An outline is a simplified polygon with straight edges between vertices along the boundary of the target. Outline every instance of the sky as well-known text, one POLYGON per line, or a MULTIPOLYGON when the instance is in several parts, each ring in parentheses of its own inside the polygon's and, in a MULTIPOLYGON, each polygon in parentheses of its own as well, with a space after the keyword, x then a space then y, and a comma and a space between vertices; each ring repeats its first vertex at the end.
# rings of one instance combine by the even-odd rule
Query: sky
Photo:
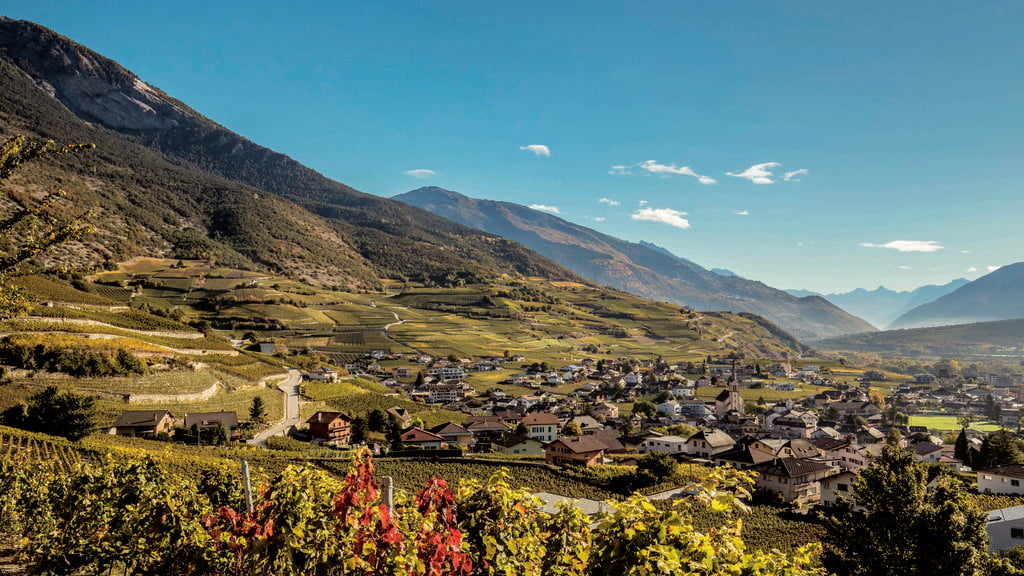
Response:
POLYGON ((456 1, 132 2, 5 0, 0 14, 42 24, 122 64, 143 79, 226 127, 366 193, 390 196, 424 186, 440 186, 472 197, 521 203, 630 241, 649 241, 709 268, 723 268, 773 286, 832 293, 883 285, 896 291, 981 275, 1024 258, 1024 2, 862 2, 530 1, 502 2, 456 1))

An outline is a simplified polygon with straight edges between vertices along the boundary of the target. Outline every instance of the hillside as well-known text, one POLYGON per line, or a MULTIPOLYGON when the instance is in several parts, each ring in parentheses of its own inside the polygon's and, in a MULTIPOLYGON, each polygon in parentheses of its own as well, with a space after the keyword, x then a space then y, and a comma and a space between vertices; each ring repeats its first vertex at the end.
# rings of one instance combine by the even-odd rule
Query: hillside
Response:
POLYGON ((1024 262, 1018 262, 998 269, 934 301, 917 307, 900 316, 892 324, 892 328, 908 328, 971 323, 1024 318, 1024 262))
POLYGON ((966 279, 960 278, 943 285, 932 285, 922 286, 910 291, 895 291, 882 286, 872 290, 860 288, 843 293, 820 294, 804 290, 786 290, 792 294, 798 296, 818 295, 846 311, 866 320, 875 326, 883 329, 888 326, 901 315, 916 307, 933 301, 968 283, 966 279))
POLYGON ((707 270, 695 263, 648 244, 631 243, 517 204, 475 199, 437 187, 429 187, 398 195, 395 199, 441 214, 457 222, 517 241, 589 279, 653 299, 672 302, 703 310, 729 310, 750 312, 762 315, 799 338, 819 338, 873 330, 869 324, 837 308, 820 297, 798 298, 759 282, 747 280, 733 275, 721 275, 707 270))
POLYGON ((833 351, 869 352, 892 357, 970 358, 974 359, 993 358, 1008 360, 1024 357, 1024 319, 922 328, 894 330, 852 335, 814 342, 819 349, 833 351))
POLYGON ((246 140, 198 114, 183 103, 150 86, 118 64, 39 25, 0 17, 0 138, 19 134, 62 142, 92 142, 96 151, 30 167, 9 183, 14 190, 62 185, 78 205, 97 207, 96 236, 78 247, 75 264, 123 261, 138 255, 164 255, 176 258, 213 257, 227 265, 281 272, 310 282, 352 289, 379 288, 381 278, 427 278, 440 282, 473 281, 510 275, 539 275, 554 279, 579 280, 573 273, 515 243, 462 226, 399 202, 366 194, 326 178, 283 155, 246 140))

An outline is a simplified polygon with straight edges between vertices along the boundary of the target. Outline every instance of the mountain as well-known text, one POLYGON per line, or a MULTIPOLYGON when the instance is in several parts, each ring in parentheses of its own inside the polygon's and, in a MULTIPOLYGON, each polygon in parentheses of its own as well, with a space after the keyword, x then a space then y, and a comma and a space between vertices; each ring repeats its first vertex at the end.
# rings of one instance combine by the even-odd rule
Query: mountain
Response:
POLYGON ((552 215, 512 203, 473 199, 458 193, 435 187, 426 187, 393 197, 445 216, 457 222, 517 241, 589 279, 653 299, 667 301, 703 310, 729 310, 750 312, 762 315, 799 338, 817 338, 874 330, 869 324, 837 308, 820 297, 799 298, 757 282, 733 276, 718 275, 692 262, 653 245, 628 242, 567 221, 552 215))
POLYGON ((350 289, 378 288, 382 279, 428 278, 443 283, 517 275, 581 281, 577 275, 514 242, 474 230, 400 202, 366 194, 325 177, 286 156, 253 143, 206 118, 109 59, 37 24, 0 17, 0 136, 19 134, 62 142, 96 143, 95 152, 64 156, 28 167, 9 183, 13 193, 37 185, 64 186, 78 205, 95 207, 97 233, 86 242, 71 246, 71 262, 84 264, 126 260, 136 255, 164 255, 177 258, 213 257, 226 265, 272 270, 310 282, 350 289))
MULTIPOLYGON (((926 285, 911 291, 894 291, 881 286, 873 290, 859 288, 849 292, 819 295, 848 312, 864 319, 876 326, 882 328, 889 326, 896 318, 915 307, 932 301, 951 292, 968 283, 966 279, 960 278, 943 285, 926 285)), ((811 295, 816 293, 804 290, 786 290, 790 293, 799 296, 811 295)))
POLYGON ((1024 318, 1024 262, 1020 262, 1010 265, 1004 266, 933 301, 916 307, 897 318, 892 324, 892 328, 907 328, 971 323, 1020 318, 1024 318))
POLYGON ((816 348, 836 352, 849 352, 872 353, 889 357, 978 359, 991 358, 1006 360, 1019 358, 1024 359, 1024 318, 1010 320, 921 328, 893 330, 851 335, 814 342, 816 348))

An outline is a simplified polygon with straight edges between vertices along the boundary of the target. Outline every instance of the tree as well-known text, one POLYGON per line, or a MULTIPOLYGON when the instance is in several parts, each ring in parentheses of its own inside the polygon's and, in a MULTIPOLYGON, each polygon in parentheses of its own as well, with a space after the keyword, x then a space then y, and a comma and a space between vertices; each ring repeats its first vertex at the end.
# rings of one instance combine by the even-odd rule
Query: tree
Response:
POLYGON ((965 428, 962 428, 960 434, 956 437, 955 446, 954 457, 962 461, 966 465, 971 466, 971 456, 968 438, 965 428))
POLYGON ((1003 465, 1024 463, 1024 453, 1010 431, 1002 429, 988 435, 983 441, 979 454, 973 465, 980 468, 985 468, 1003 465))
POLYGON ((633 414, 637 414, 649 418, 654 417, 657 413, 657 407, 652 402, 646 401, 641 401, 634 404, 633 409, 633 414))
POLYGON ((680 469, 680 464, 670 454, 663 452, 652 452, 641 457, 637 462, 637 476, 641 478, 643 483, 647 485, 674 480, 678 476, 680 469))
POLYGON ((61 391, 55 386, 51 385, 29 397, 26 403, 17 405, 3 412, 0 419, 6 425, 32 431, 65 437, 71 440, 77 440, 89 434, 95 426, 96 411, 93 397, 78 394, 68 391, 61 391))
POLYGON ((562 430, 562 435, 567 436, 583 436, 583 431, 579 423, 574 421, 570 421, 565 424, 562 430))
POLYGON ((529 436, 529 428, 523 422, 519 422, 515 429, 515 434, 522 436, 529 436))
POLYGON ((360 444, 365 442, 369 429, 367 420, 360 416, 352 419, 351 430, 350 444, 360 444))
POLYGON ((259 396, 255 396, 252 401, 250 406, 249 413, 250 420, 258 424, 262 424, 266 422, 267 414, 266 406, 264 400, 259 396))
POLYGON ((387 418, 387 413, 379 408, 376 408, 368 412, 367 421, 368 429, 373 432, 381 432, 385 431, 388 423, 387 418))
POLYGON ((874 465, 863 470, 853 490, 853 501, 865 511, 856 511, 852 502, 840 502, 833 517, 825 517, 826 545, 822 560, 826 568, 839 576, 921 576, 928 575, 951 576, 980 576, 987 561, 988 536, 985 530, 986 515, 969 499, 960 479, 944 474, 940 476, 933 490, 927 490, 927 468, 914 462, 913 453, 887 445, 874 465))
MULTIPOLYGON (((84 222, 91 216, 90 212, 68 218, 61 214, 61 203, 66 194, 62 189, 49 193, 40 198, 24 193, 18 194, 3 186, 3 197, 15 207, 0 223, 0 318, 6 318, 23 312, 29 308, 28 296, 10 281, 15 277, 36 271, 29 264, 32 259, 55 246, 64 242, 79 239, 92 230, 84 222)), ((71 145, 58 145, 52 141, 30 141, 19 134, 0 145, 0 187, 23 163, 60 154, 93 148, 93 144, 71 145)))

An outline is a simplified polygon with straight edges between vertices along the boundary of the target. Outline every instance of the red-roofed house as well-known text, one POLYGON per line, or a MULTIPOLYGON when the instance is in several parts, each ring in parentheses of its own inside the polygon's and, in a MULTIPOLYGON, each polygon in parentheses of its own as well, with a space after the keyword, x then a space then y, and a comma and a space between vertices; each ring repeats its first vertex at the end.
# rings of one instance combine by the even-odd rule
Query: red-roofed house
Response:
POLYGON ((557 437, 559 431, 560 425, 559 421, 556 415, 551 413, 542 412, 528 414, 523 418, 522 422, 527 428, 528 436, 542 442, 553 442, 557 437))
POLYGON ((555 440, 545 446, 546 463, 561 466, 570 465, 579 465, 590 466, 602 463, 605 450, 604 444, 592 436, 566 436, 555 440))
POLYGON ((426 449, 440 449, 445 440, 442 436, 418 427, 411 427, 401 432, 401 439, 404 444, 410 446, 416 446, 426 449))
POLYGON ((312 416, 307 421, 311 438, 320 440, 327 444, 340 445, 348 445, 351 435, 351 419, 343 413, 336 412, 319 411, 312 416))

